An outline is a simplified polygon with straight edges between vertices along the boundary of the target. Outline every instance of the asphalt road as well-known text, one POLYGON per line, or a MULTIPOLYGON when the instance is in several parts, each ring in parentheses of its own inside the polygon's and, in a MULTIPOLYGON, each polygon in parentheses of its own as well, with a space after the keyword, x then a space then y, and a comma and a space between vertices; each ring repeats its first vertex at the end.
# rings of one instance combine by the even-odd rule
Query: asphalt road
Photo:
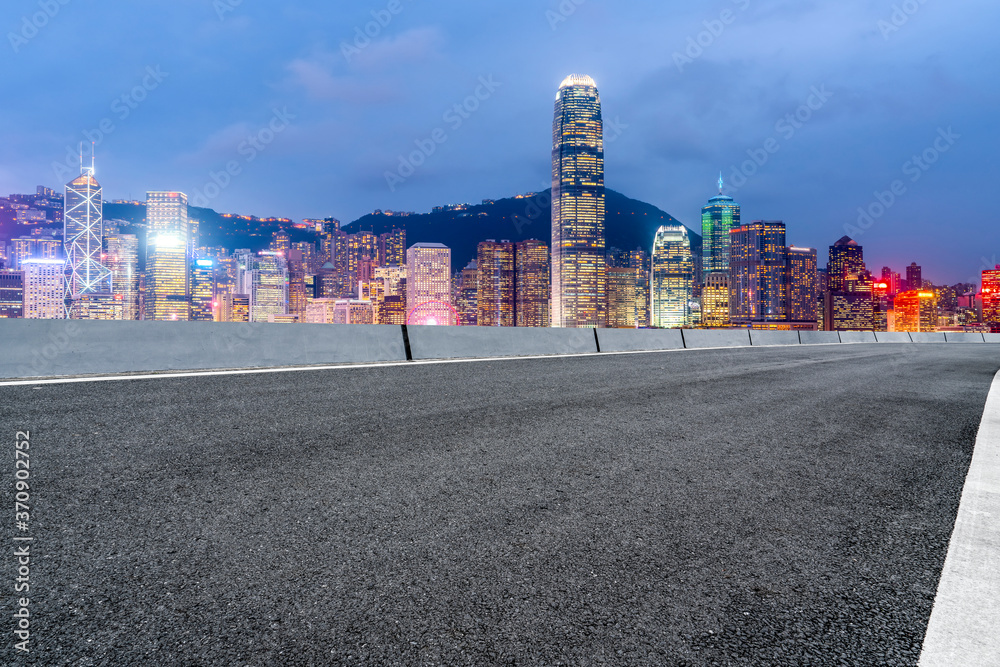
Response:
MULTIPOLYGON (((863 345, 707 351, 303 372, 280 374, 0 388, 3 496, 13 506, 14 430, 30 430, 32 487, 31 654, 16 655, 8 604, 4 606, 0 662, 11 664, 297 665, 302 664, 429 665, 913 665, 917 662, 989 385, 1000 364, 996 345, 863 345)), ((10 525, 0 559, 6 601, 16 576, 10 525)))

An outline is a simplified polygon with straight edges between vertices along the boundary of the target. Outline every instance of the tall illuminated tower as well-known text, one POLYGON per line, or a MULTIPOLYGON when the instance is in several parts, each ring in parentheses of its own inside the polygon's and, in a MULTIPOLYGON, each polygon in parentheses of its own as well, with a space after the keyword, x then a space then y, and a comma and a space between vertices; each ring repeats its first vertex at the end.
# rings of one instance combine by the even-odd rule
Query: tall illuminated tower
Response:
POLYGON ((690 302, 693 294, 694 262, 688 230, 683 225, 667 225, 660 227, 655 236, 652 255, 651 287, 652 323, 653 327, 674 328, 689 326, 691 322, 690 302))
POLYGON ((989 325, 993 333, 1000 332, 1000 265, 996 265, 995 268, 982 271, 982 317, 983 323, 989 325))
POLYGON ((788 250, 785 244, 786 229, 782 221, 756 221, 731 230, 730 287, 730 319, 733 325, 743 327, 751 326, 756 323, 766 323, 787 321, 788 250))
POLYGON ((178 192, 147 192, 147 261, 145 311, 145 320, 168 321, 187 321, 189 317, 190 284, 188 254, 188 208, 186 195, 178 192))
POLYGON ((516 263, 515 244, 508 241, 498 242, 490 240, 478 244, 477 252, 477 326, 515 326, 515 269, 516 263))
POLYGON ((715 271, 719 271, 728 273, 730 260, 730 231, 741 225, 740 219, 741 213, 740 205, 735 202, 733 198, 723 194, 724 183, 720 173, 719 183, 719 194, 711 199, 702 210, 702 235, 703 239, 702 258, 703 271, 705 275, 715 271))
POLYGON ((111 272, 112 278, 112 293, 117 296, 121 296, 123 303, 123 319, 128 320, 139 320, 139 271, 138 267, 139 245, 138 237, 134 235, 116 233, 105 237, 104 241, 106 252, 105 264, 111 272))
POLYGON ((549 250, 546 244, 541 241, 532 239, 516 243, 516 276, 515 280, 516 318, 516 327, 548 327, 550 323, 550 269, 549 250))
POLYGON ((95 177, 93 157, 90 168, 84 168, 81 150, 81 175, 65 186, 64 205, 64 235, 66 266, 65 304, 70 317, 87 318, 86 309, 78 307, 83 296, 99 294, 109 296, 111 292, 111 273, 101 262, 103 238, 102 189, 95 177))
POLYGON ((605 197, 603 127, 600 98, 595 82, 589 76, 571 75, 562 82, 556 97, 553 128, 552 176, 551 325, 555 327, 605 327, 606 321, 605 197))

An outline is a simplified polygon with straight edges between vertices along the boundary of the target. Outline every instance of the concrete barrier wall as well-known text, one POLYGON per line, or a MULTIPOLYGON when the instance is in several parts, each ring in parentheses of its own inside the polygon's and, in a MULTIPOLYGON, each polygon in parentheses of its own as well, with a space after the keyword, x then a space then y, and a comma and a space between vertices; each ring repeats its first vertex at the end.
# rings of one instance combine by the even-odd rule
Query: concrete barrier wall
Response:
POLYGON ((866 331, 843 331, 838 333, 840 333, 841 343, 876 343, 877 341, 874 332, 866 331))
POLYGON ((799 331, 801 343, 805 345, 816 344, 837 344, 841 343, 839 332, 831 331, 799 331))
POLYGON ((779 346, 796 345, 800 344, 799 332, 795 331, 763 331, 751 330, 750 335, 751 341, 753 346, 779 346))
POLYGON ((626 329, 599 329, 598 336, 601 352, 608 352, 654 351, 681 349, 685 346, 681 331, 677 329, 648 329, 644 330, 626 329))
POLYGON ((742 347, 751 345, 749 331, 745 329, 710 330, 685 329, 683 333, 686 348, 742 347))
POLYGON ((416 360, 569 354, 597 353, 597 345, 594 329, 563 329, 496 327, 449 327, 413 325, 407 327, 412 358, 416 360))
POLYGON ((875 334, 877 342, 882 343, 911 343, 913 342, 907 332, 876 332, 875 334))
POLYGON ((944 333, 938 332, 910 332, 911 340, 915 343, 942 343, 946 342, 944 333))
POLYGON ((951 343, 985 343, 984 334, 980 333, 945 332, 945 341, 951 343))
POLYGON ((126 322, 6 319, 0 321, 0 377, 31 377, 132 372, 267 367, 342 363, 406 361, 401 326, 241 324, 186 322, 126 322))
MULTIPOLYGON (((169 322, 120 322, 0 319, 0 378, 43 377, 134 372, 200 370, 405 361, 406 355, 401 326, 240 324, 169 322)), ((893 342, 935 343, 1000 343, 1000 334, 956 333, 789 332, 729 330, 597 330, 602 352, 650 351, 689 348, 745 347, 753 345, 780 345, 811 344, 893 342)), ((596 353, 595 330, 409 326, 407 330, 413 360, 596 353)))

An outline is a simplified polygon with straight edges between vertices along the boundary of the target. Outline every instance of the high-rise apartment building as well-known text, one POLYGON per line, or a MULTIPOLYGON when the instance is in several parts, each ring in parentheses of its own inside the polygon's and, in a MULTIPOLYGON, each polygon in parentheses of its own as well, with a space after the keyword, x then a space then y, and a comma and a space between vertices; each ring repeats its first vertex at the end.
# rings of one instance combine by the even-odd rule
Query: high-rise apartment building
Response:
POLYGON ((851 238, 844 236, 829 248, 829 261, 827 269, 829 291, 844 291, 844 282, 851 276, 856 276, 866 269, 863 258, 863 248, 851 238))
POLYGON ((477 326, 506 327, 515 326, 515 268, 516 264, 515 245, 508 241, 497 242, 491 240, 479 243, 477 251, 478 283, 477 302, 477 326))
POLYGON ((857 242, 845 236, 829 248, 829 261, 827 269, 827 280, 829 288, 824 295, 824 309, 823 322, 825 329, 833 331, 873 331, 876 327, 876 303, 873 291, 874 278, 865 268, 863 249, 857 242))
POLYGON ((817 268, 817 253, 816 249, 791 246, 787 248, 787 317, 789 321, 804 323, 817 321, 817 268))
POLYGON ((188 253, 188 204, 186 195, 178 192, 147 192, 147 249, 145 295, 145 319, 159 321, 187 321, 190 316, 190 289, 188 253))
POLYGON ((24 317, 24 272, 4 269, 0 269, 0 319, 24 317))
POLYGON ((732 198, 723 194, 723 180, 720 174, 718 195, 712 198, 702 210, 702 264, 704 276, 713 271, 728 273, 730 264, 731 230, 740 226, 741 207, 732 198))
POLYGON ((516 327, 550 327, 550 263, 548 246, 541 241, 532 239, 518 242, 515 248, 515 299, 516 327))
POLYGON ((405 229, 401 229, 394 227, 391 231, 379 235, 378 240, 378 262, 379 266, 406 266, 406 234, 405 229))
POLYGON ((412 324, 455 325, 457 322, 451 302, 451 250, 445 245, 434 243, 419 243, 410 247, 407 252, 407 321, 412 324))
POLYGON ((731 247, 729 281, 730 303, 730 320, 733 325, 740 327, 788 321, 787 292, 787 248, 785 244, 785 224, 780 221, 755 221, 736 228, 730 232, 731 247))
POLYGON ((478 321, 478 266, 476 260, 472 261, 456 275, 454 288, 455 302, 459 326, 476 326, 478 321))
POLYGON ((651 287, 650 286, 652 326, 662 328, 677 328, 691 326, 691 313, 690 302, 693 296, 694 262, 689 235, 686 227, 679 225, 666 225, 660 227, 655 236, 652 252, 651 287))
POLYGON ((49 259, 26 259, 21 262, 24 275, 24 302, 23 317, 29 319, 65 319, 65 261, 49 259))
POLYGON ((600 96, 595 83, 589 76, 572 75, 562 82, 556 97, 553 128, 552 183, 551 308, 551 322, 553 327, 604 327, 606 322, 605 196, 603 126, 600 96))
POLYGON ((62 241, 49 236, 30 236, 14 238, 11 242, 11 250, 8 269, 21 270, 21 262, 26 259, 64 259, 64 245, 62 241))
POLYGON ((607 322, 607 328, 637 328, 639 319, 637 290, 645 281, 645 273, 639 269, 628 267, 608 267, 607 272, 608 295, 607 322))

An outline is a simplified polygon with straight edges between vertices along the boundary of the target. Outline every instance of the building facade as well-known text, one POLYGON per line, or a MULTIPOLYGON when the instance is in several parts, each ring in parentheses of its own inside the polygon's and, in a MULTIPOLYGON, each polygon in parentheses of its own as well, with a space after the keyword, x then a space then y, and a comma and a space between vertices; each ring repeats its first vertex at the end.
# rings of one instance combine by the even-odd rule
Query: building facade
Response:
POLYGON ((412 324, 453 325, 458 324, 451 302, 451 250, 442 244, 430 243, 418 243, 407 250, 407 322, 412 324))
POLYGON ((690 302, 693 296, 694 262, 689 235, 686 227, 679 225, 666 225, 660 227, 655 236, 652 253, 651 281, 650 285, 652 326, 660 328, 675 328, 691 326, 691 313, 690 302))
POLYGON ((556 97, 553 128, 552 176, 551 308, 551 322, 553 327, 604 327, 606 322, 605 198, 603 124, 600 96, 594 80, 587 76, 571 75, 562 82, 556 97))
POLYGON ((748 327, 759 323, 788 322, 787 293, 787 248, 785 244, 785 224, 780 221, 755 221, 732 230, 729 284, 730 298, 730 320, 733 326, 748 327))
POLYGON ((145 292, 145 319, 157 321, 187 321, 190 316, 190 293, 188 239, 188 204, 186 195, 178 192, 148 192, 147 197, 147 225, 148 229, 145 292))

